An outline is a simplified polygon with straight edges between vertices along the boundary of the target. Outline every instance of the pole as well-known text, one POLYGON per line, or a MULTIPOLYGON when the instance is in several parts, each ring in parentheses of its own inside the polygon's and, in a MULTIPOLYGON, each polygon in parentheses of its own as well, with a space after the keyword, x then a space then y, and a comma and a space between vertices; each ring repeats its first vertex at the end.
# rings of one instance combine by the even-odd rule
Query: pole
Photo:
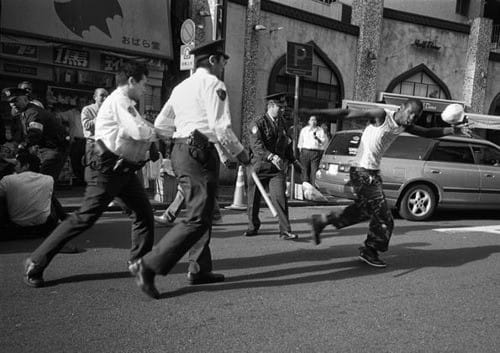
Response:
MULTIPOLYGON (((294 98, 293 121, 293 152, 294 156, 297 148, 297 137, 298 139, 297 129, 299 124, 298 117, 299 90, 300 75, 295 75, 295 87, 294 98)), ((295 197, 295 169, 292 165, 290 185, 291 188, 290 193, 290 198, 292 201, 295 197)))

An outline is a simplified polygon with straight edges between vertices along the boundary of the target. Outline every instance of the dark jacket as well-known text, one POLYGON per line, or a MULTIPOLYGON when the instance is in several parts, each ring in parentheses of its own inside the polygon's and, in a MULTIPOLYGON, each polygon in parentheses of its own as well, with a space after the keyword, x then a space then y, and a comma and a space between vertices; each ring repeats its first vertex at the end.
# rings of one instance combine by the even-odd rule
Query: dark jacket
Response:
POLYGON ((261 171, 270 172, 278 172, 277 168, 267 159, 271 154, 275 154, 285 161, 293 163, 295 160, 292 147, 292 140, 286 133, 285 125, 282 118, 278 118, 275 124, 267 114, 256 119, 250 126, 249 137, 249 148, 252 154, 252 163, 257 174, 261 171))
POLYGON ((26 138, 26 143, 27 147, 37 145, 41 148, 64 149, 68 146, 68 141, 67 134, 63 125, 56 117, 54 114, 34 104, 29 103, 28 107, 22 114, 22 121, 26 128, 27 135, 26 138))

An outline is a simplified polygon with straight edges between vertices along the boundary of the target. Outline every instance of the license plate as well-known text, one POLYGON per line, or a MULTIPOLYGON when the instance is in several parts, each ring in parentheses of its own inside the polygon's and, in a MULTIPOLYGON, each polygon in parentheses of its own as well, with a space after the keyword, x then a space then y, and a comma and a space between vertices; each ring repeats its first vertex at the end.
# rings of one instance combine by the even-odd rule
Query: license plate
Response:
POLYGON ((327 174, 332 175, 337 175, 338 173, 338 166, 339 168, 338 164, 329 164, 329 167, 327 171, 327 174))

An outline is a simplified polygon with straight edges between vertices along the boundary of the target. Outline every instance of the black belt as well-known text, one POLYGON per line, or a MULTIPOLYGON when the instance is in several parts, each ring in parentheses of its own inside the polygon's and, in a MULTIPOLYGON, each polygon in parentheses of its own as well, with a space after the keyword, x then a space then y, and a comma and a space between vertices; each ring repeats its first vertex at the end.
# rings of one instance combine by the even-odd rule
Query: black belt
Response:
MULTIPOLYGON (((192 138, 188 137, 186 138, 174 138, 174 143, 179 144, 193 145, 192 138)), ((207 148, 215 148, 214 143, 210 142, 207 143, 207 148)))

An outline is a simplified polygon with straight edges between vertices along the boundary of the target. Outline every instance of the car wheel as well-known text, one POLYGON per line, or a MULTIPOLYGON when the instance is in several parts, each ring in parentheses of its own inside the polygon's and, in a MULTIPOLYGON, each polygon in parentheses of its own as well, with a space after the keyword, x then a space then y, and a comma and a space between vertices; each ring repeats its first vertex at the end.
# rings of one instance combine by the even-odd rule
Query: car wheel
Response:
POLYGON ((417 184, 407 189, 402 197, 399 209, 400 214, 403 218, 414 221, 423 221, 429 219, 432 215, 436 207, 436 196, 433 190, 429 186, 422 184, 417 184))

